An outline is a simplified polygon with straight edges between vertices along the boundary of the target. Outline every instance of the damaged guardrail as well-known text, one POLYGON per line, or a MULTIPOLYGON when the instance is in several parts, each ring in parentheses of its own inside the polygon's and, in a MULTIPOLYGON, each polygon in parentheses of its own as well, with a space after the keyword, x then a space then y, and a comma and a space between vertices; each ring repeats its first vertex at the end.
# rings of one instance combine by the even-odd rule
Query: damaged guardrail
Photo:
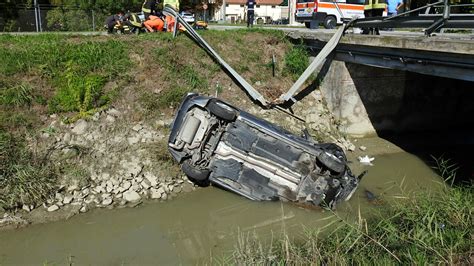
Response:
POLYGON ((267 106, 269 104, 261 94, 256 90, 226 62, 219 56, 217 52, 213 50, 211 46, 180 16, 174 9, 169 6, 165 6, 163 12, 165 15, 169 15, 175 17, 177 21, 174 28, 174 34, 176 34, 177 28, 178 23, 182 24, 192 38, 205 50, 237 81, 240 86, 244 88, 247 93, 251 96, 254 101, 260 102, 263 106, 267 106))
POLYGON ((228 72, 231 76, 250 96, 252 100, 260 102, 265 107, 269 107, 278 104, 282 104, 290 100, 295 101, 293 97, 295 93, 299 90, 304 83, 318 67, 322 65, 338 44, 346 28, 345 25, 339 28, 334 35, 328 42, 315 59, 293 85, 287 93, 283 94, 277 99, 270 101, 267 100, 228 64, 218 54, 173 8, 167 5, 162 12, 166 15, 169 15, 175 17, 177 22, 175 25, 173 34, 176 35, 178 23, 182 24, 190 36, 228 72))

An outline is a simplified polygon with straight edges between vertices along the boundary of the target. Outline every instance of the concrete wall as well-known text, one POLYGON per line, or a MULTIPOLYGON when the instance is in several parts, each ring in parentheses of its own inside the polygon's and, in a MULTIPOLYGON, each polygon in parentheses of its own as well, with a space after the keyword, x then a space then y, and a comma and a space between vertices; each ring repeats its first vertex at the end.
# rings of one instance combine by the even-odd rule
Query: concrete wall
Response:
POLYGON ((369 66, 333 61, 324 76, 320 89, 330 109, 338 119, 346 122, 345 129, 346 133, 356 136, 362 136, 387 133, 396 133, 435 130, 465 129, 474 127, 474 83, 470 82, 425 75, 409 72, 379 68, 369 66))

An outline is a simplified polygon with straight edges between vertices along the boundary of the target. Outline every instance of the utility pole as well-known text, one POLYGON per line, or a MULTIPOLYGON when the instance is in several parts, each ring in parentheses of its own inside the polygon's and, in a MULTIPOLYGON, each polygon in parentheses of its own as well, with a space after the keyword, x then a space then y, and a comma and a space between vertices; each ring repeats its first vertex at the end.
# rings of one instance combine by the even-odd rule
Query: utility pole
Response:
POLYGON ((35 18, 35 22, 36 32, 40 31, 39 30, 38 16, 37 9, 38 8, 37 4, 37 0, 34 0, 34 8, 35 18))
POLYGON ((97 30, 96 29, 95 23, 95 19, 94 10, 91 10, 92 14, 92 23, 93 31, 97 30))
POLYGON ((288 1, 289 17, 289 25, 294 25, 295 23, 295 11, 296 5, 295 0, 290 0, 288 1))
POLYGON ((226 21, 226 0, 223 0, 222 8, 223 20, 225 23, 226 21))
POLYGON ((43 31, 42 28, 41 12, 40 4, 37 4, 38 8, 37 11, 38 9, 38 17, 39 31, 41 32, 43 31))

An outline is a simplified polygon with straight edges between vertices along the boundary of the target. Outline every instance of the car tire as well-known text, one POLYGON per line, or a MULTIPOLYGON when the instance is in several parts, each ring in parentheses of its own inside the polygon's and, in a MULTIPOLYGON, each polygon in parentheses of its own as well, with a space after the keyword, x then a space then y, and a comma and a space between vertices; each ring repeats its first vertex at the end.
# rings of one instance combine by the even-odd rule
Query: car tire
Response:
POLYGON ((311 26, 310 22, 304 22, 306 28, 310 29, 310 25, 311 26))
POLYGON ((346 167, 344 163, 340 162, 338 158, 333 155, 325 152, 324 151, 320 153, 318 157, 317 157, 319 161, 329 169, 333 171, 338 173, 342 173, 344 171, 346 167))
POLYGON ((210 171, 206 169, 198 169, 192 166, 188 161, 184 161, 182 164, 182 169, 185 174, 190 178, 199 181, 203 181, 207 179, 209 177, 210 171))
POLYGON ((326 16, 326 17, 323 22, 324 27, 327 29, 334 29, 336 27, 337 23, 336 17, 332 16, 326 16))
POLYGON ((216 116, 217 117, 227 121, 233 121, 235 120, 237 116, 237 112, 235 109, 221 101, 215 99, 211 99, 208 104, 207 107, 210 113, 216 116))

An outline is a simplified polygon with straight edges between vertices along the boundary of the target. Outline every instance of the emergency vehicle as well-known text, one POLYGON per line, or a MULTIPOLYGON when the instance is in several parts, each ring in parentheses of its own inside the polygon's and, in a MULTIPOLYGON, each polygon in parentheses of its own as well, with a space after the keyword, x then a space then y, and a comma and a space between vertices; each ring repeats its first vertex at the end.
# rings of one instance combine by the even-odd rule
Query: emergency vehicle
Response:
POLYGON ((297 0, 296 7, 295 19, 297 22, 304 23, 307 28, 317 28, 321 24, 328 29, 334 28, 338 24, 342 24, 344 20, 350 20, 354 18, 364 18, 364 0, 297 0))

